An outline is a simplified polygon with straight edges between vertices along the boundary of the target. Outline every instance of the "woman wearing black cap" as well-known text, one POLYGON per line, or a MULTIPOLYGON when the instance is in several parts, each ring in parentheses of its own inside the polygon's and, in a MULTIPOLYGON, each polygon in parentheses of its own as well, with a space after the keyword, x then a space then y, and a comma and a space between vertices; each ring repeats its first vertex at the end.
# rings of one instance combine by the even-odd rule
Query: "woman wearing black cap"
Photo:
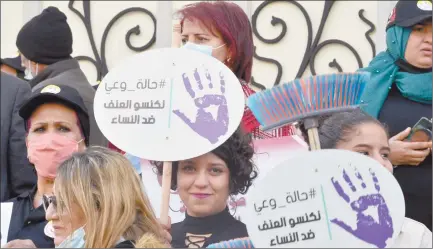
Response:
POLYGON ((89 118, 82 99, 76 90, 67 86, 49 85, 41 90, 33 93, 31 98, 21 107, 19 114, 25 121, 27 134, 26 143, 29 161, 34 165, 37 176, 37 184, 33 189, 9 201, 14 203, 6 247, 33 247, 54 248, 53 234, 50 234, 50 225, 46 220, 43 205, 43 195, 51 196, 53 192, 53 185, 57 167, 75 152, 84 151, 88 145, 89 131, 89 118))
POLYGON ((431 119, 432 113, 432 1, 399 1, 390 15, 387 28, 387 50, 377 55, 367 68, 360 70, 371 72, 371 80, 361 99, 367 105, 363 107, 365 111, 387 125, 391 136, 390 145, 391 150, 390 159, 393 165, 398 167, 393 171, 403 190, 406 204, 406 216, 423 223, 431 230, 432 226, 432 174, 431 139, 414 142, 409 139, 411 128, 423 117, 431 119))

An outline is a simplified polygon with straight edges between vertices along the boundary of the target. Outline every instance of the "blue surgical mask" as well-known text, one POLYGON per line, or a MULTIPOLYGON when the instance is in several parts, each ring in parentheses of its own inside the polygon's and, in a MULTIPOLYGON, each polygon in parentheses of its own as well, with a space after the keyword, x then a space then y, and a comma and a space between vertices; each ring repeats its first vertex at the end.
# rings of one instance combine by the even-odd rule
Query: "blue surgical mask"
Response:
POLYGON ((141 158, 131 155, 132 154, 125 153, 125 155, 124 155, 130 162, 134 167, 137 173, 140 174, 142 173, 141 166, 141 158))
POLYGON ((84 227, 85 226, 81 227, 76 230, 70 235, 58 246, 55 248, 85 248, 85 239, 84 241, 85 234, 84 227))
MULTIPOLYGON (((58 246, 55 248, 85 248, 85 239, 84 241, 85 235, 84 227, 85 226, 81 227, 76 230, 69 236, 58 246)), ((122 236, 116 243, 116 245, 124 241, 125 241, 124 237, 122 236)))
POLYGON ((211 47, 213 46, 197 44, 191 42, 187 42, 182 48, 184 48, 194 50, 200 52, 201 52, 210 56, 212 56, 212 51, 220 48, 226 45, 227 44, 223 44, 215 48, 211 47))

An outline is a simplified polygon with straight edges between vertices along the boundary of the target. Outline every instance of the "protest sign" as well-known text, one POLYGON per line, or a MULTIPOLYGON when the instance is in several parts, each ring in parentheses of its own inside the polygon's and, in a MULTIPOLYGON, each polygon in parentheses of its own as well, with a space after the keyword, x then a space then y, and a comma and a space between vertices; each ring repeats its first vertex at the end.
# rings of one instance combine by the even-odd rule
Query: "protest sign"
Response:
MULTIPOLYGON (((284 137, 260 140, 254 140, 254 146, 255 154, 253 158, 255 164, 259 172, 258 176, 256 180, 263 178, 270 170, 273 166, 285 161, 300 152, 307 151, 308 148, 304 141, 298 136, 287 136, 289 137, 284 137)), ((156 168, 149 163, 149 161, 143 159, 141 160, 142 172, 142 178, 145 189, 152 205, 153 206, 158 205, 161 200, 160 189, 161 191, 161 177, 157 176, 156 168)), ((186 207, 185 207, 176 191, 171 191, 170 204, 170 215, 172 223, 181 222, 185 217, 186 207)), ((245 195, 239 194, 228 200, 227 204, 231 213, 238 219, 242 221, 245 219, 244 215, 246 204, 249 201, 245 195)), ((252 186, 251 186, 249 191, 255 188, 254 181, 252 186)), ((155 210, 156 215, 159 217, 159 210, 155 210)))
POLYGON ((1 245, 2 247, 7 243, 8 233, 9 230, 11 217, 13 209, 13 202, 5 202, 1 204, 1 245))
POLYGON ((262 179, 255 183, 255 188, 248 192, 247 196, 249 200, 245 212, 247 229, 254 246, 260 248, 270 247, 279 248, 293 247, 298 248, 332 247, 357 248, 384 248, 392 244, 399 233, 403 222, 405 212, 403 195, 399 185, 391 173, 376 161, 358 153, 340 150, 323 150, 311 152, 304 152, 275 167, 262 179))
POLYGON ((95 95, 94 106, 95 117, 99 128, 109 141, 119 148, 133 155, 150 160, 165 161, 175 161, 193 158, 209 152, 227 140, 240 124, 244 109, 244 95, 239 81, 230 69, 213 57, 191 50, 179 48, 166 48, 150 50, 133 56, 120 63, 108 73, 102 81, 95 95))

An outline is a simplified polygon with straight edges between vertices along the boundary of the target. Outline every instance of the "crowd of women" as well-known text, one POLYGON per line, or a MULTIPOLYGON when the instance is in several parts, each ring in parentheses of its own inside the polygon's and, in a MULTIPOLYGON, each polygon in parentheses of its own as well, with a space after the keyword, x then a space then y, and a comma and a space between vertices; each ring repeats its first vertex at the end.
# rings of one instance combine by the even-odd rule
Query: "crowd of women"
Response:
MULTIPOLYGON (((172 189, 176 189, 186 208, 186 217, 182 222, 174 224, 163 224, 157 219, 138 175, 129 161, 120 153, 101 147, 89 146, 89 115, 79 94, 74 88, 63 86, 48 86, 32 93, 31 98, 20 108, 20 115, 25 120, 27 135, 26 142, 29 160, 37 171, 37 183, 33 189, 11 200, 14 204, 7 244, 8 248, 55 247, 82 248, 155 248, 178 247, 199 248, 230 239, 248 237, 246 226, 231 215, 226 205, 230 196, 247 192, 258 173, 252 159, 254 154, 252 140, 280 136, 289 136, 297 132, 291 124, 271 132, 263 132, 256 121, 251 121, 251 112, 246 107, 243 122, 235 133, 224 143, 212 151, 198 157, 173 163, 172 189)), ((395 175, 404 193, 407 218, 394 246, 431 247, 432 205, 431 142, 411 142, 406 140, 412 126, 422 117, 431 118, 432 33, 431 10, 427 16, 411 11, 416 7, 416 1, 400 1, 394 10, 386 30, 387 49, 375 57, 368 67, 359 70, 371 72, 372 77, 362 98, 366 104, 365 109, 339 113, 320 118, 319 135, 322 149, 333 148, 357 152, 373 158, 395 175)), ((247 16, 238 5, 218 0, 217 2, 201 2, 185 6, 180 11, 183 43, 192 49, 213 48, 207 52, 222 62, 238 77, 246 97, 254 93, 248 83, 251 78, 253 55, 253 40, 251 26, 247 16)), ((162 175, 162 162, 152 162, 162 175)))

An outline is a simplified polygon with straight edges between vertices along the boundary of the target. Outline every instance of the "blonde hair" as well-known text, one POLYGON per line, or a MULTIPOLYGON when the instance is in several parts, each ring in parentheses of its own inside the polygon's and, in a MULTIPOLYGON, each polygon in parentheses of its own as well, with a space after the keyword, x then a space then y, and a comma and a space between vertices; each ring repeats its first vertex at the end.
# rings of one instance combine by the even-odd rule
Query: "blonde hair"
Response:
POLYGON ((170 244, 164 243, 159 239, 155 236, 152 234, 148 233, 144 235, 138 240, 138 241, 135 246, 137 248, 171 248, 170 244))
POLYGON ((157 238, 162 238, 162 228, 156 218, 138 175, 128 160, 121 154, 102 147, 90 147, 85 152, 77 153, 61 164, 57 171, 57 177, 55 181, 55 194, 58 201, 57 213, 71 215, 71 202, 81 209, 73 212, 82 212, 86 220, 85 231, 85 248, 113 248, 121 237, 127 240, 137 241, 146 233, 154 234, 157 238))

